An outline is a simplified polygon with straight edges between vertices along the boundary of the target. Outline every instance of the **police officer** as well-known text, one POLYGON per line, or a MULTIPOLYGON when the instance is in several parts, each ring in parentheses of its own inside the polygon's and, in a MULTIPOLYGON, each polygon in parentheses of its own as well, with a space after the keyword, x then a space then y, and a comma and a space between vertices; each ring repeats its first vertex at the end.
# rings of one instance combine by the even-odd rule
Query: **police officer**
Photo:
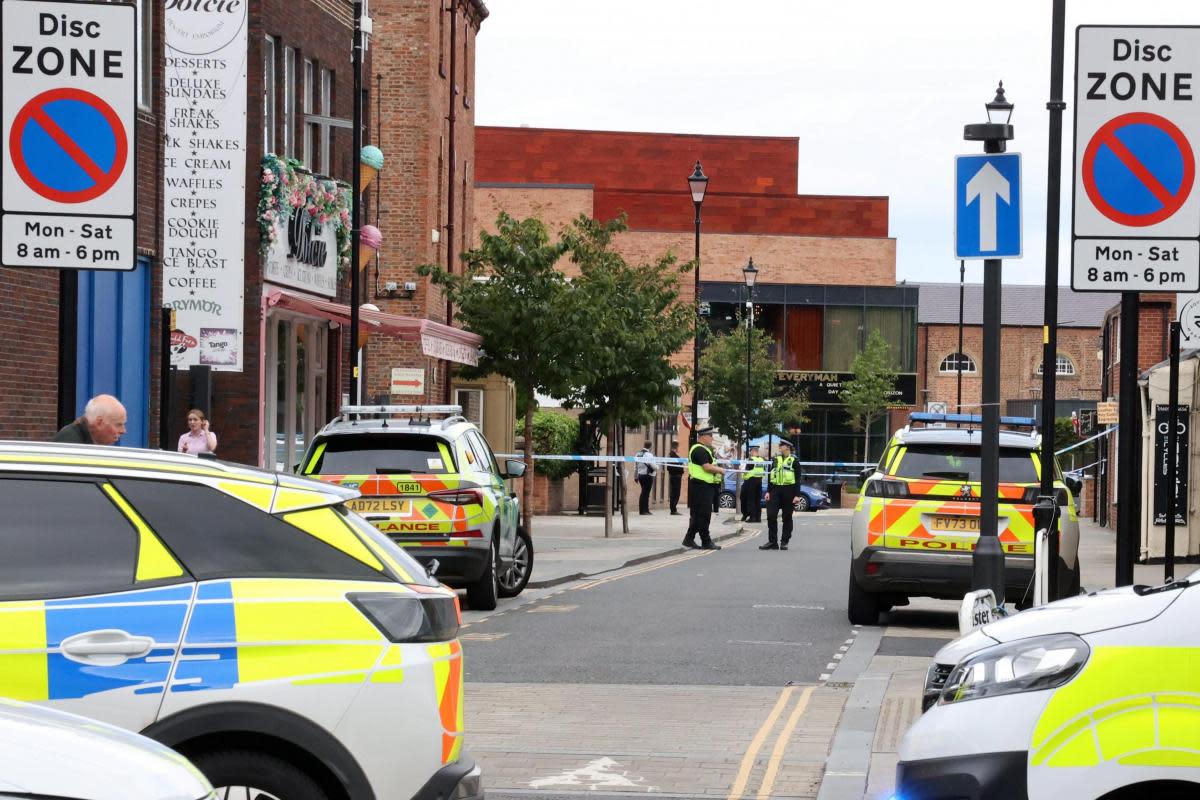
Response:
POLYGON ((709 530, 714 498, 724 473, 723 469, 715 465, 712 447, 713 428, 705 427, 697 431, 698 442, 692 446, 689 452, 689 503, 690 517, 689 526, 682 543, 685 548, 698 549, 695 540, 698 534, 700 541, 699 549, 720 550, 720 546, 713 543, 709 530))
POLYGON ((761 522, 761 499, 762 479, 766 473, 765 467, 767 462, 759 456, 759 446, 750 446, 748 459, 750 468, 745 475, 741 491, 741 497, 742 521, 757 523, 761 522))
POLYGON ((791 444, 786 441, 780 441, 780 454, 774 457, 769 475, 767 499, 768 503, 768 542, 758 548, 762 550, 787 550, 793 529, 793 515, 797 478, 795 470, 796 461, 791 452, 791 444), (777 539, 777 520, 780 510, 783 514, 782 539, 777 539))
MULTIPOLYGON (((671 515, 679 515, 677 508, 681 493, 682 478, 685 468, 682 464, 669 463, 667 469, 669 480, 669 502, 671 515)), ((673 440, 669 454, 669 458, 679 460, 678 443, 673 440)))

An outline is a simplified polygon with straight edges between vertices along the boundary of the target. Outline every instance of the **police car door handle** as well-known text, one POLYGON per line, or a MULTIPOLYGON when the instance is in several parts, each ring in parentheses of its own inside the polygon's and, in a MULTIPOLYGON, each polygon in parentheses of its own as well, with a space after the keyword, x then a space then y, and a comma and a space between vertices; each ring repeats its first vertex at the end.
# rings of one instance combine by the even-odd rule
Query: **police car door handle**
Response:
POLYGON ((80 633, 63 640, 61 644, 62 653, 69 660, 100 666, 117 666, 132 658, 146 656, 154 646, 154 641, 151 637, 134 636, 125 631, 113 629, 106 629, 80 633))

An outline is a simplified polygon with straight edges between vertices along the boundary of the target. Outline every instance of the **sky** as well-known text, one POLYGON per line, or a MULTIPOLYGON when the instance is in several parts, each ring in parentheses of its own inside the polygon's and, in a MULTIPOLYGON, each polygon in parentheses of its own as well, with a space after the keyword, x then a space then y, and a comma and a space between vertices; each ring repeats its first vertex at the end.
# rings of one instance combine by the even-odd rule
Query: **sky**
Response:
MULTIPOLYGON (((758 0, 752 4, 724 0, 485 0, 490 12, 477 39, 476 123, 483 125, 798 137, 800 194, 887 195, 890 205, 890 235, 897 240, 897 279, 958 282, 959 265, 953 254, 953 156, 981 152, 980 143, 962 141, 963 124, 987 121, 984 107, 1001 79, 1014 109, 1015 138, 1008 150, 1021 153, 1024 188, 1023 258, 1004 261, 1005 283, 1044 282, 1052 7, 1050 0, 984 3, 973 0, 758 0)), ((1082 24, 1200 24, 1198 0, 1067 0, 1064 97, 1070 103, 1063 117, 1063 179, 1059 283, 1069 283, 1074 28, 1082 24)), ((967 281, 982 281, 982 262, 967 262, 967 281)), ((681 187, 691 165, 680 164, 681 187)), ((710 189, 719 187, 720 176, 713 174, 710 189)))

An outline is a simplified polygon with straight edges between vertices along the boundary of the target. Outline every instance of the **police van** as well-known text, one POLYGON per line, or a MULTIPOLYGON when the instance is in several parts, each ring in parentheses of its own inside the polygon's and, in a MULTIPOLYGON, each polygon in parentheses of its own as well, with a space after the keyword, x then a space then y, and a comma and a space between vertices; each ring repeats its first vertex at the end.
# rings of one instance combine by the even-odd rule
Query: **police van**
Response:
POLYGON ((901 745, 896 797, 929 800, 996 797, 1041 799, 1177 800, 1200 797, 1200 570, 1179 581, 1159 586, 1138 585, 1073 597, 1013 615, 976 630, 940 649, 926 676, 923 716, 910 728, 901 745))

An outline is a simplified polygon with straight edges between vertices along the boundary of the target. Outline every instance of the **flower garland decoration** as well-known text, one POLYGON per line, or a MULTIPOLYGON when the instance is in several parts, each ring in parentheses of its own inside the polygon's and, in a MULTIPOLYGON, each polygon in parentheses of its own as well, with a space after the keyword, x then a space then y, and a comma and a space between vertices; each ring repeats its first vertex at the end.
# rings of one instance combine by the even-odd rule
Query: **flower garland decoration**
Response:
POLYGON ((333 225, 336 238, 338 255, 337 266, 338 279, 342 278, 349 267, 351 247, 350 203, 351 199, 348 187, 342 187, 333 179, 315 177, 297 160, 268 153, 262 157, 258 210, 258 220, 260 236, 260 254, 265 257, 278 237, 277 221, 281 221, 284 230, 294 213, 307 214, 322 225, 333 225))

